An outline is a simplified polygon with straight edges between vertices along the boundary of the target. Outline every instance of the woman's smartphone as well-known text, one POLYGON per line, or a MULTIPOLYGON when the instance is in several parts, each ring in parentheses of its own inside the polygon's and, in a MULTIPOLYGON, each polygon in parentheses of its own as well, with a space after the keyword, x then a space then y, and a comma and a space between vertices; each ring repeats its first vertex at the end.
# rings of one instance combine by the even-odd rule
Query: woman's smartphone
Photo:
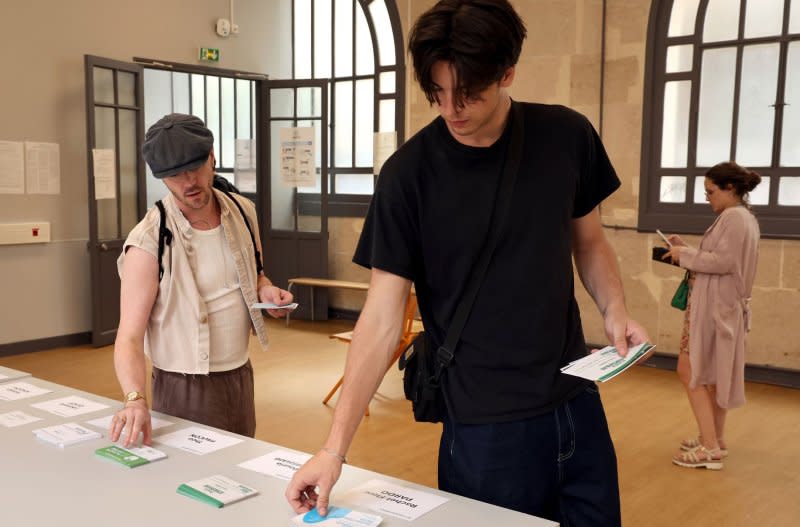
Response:
POLYGON ((667 247, 659 246, 652 248, 652 260, 663 263, 674 265, 671 258, 665 260, 663 257, 669 250, 667 247))
POLYGON ((667 245, 667 246, 671 248, 672 246, 672 244, 662 232, 658 229, 656 229, 656 232, 667 245))

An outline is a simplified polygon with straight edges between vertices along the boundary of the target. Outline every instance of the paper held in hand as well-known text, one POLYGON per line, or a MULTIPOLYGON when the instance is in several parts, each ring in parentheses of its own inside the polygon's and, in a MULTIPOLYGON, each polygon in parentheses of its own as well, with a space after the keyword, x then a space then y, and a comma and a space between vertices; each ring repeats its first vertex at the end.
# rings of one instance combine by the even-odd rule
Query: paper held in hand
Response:
POLYGON ((647 342, 636 346, 630 347, 628 353, 625 357, 621 357, 614 346, 608 346, 594 353, 572 362, 561 368, 561 372, 593 381, 600 382, 605 382, 617 376, 627 369, 656 346, 647 342))
POLYGON ((300 305, 297 303, 292 303, 283 305, 279 305, 272 303, 255 303, 251 305, 251 309, 283 310, 292 311, 296 309, 300 305))

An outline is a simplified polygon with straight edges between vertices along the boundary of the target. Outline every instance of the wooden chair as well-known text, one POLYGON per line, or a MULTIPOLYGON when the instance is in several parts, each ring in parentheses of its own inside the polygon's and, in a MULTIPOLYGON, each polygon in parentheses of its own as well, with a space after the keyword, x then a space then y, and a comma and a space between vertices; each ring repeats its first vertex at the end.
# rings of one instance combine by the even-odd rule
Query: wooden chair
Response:
MULTIPOLYGON (((394 364, 422 330, 422 322, 415 320, 415 316, 417 308, 417 299, 415 294, 412 290, 409 294, 406 304, 403 321, 403 327, 401 335, 390 362, 387 370, 394 364)), ((348 331, 330 335, 330 338, 339 340, 348 344, 352 341, 353 331, 348 331)), ((327 404, 328 402, 342 385, 344 377, 342 376, 325 397, 321 403, 327 404)), ((369 416, 369 410, 368 406, 365 415, 369 416)))

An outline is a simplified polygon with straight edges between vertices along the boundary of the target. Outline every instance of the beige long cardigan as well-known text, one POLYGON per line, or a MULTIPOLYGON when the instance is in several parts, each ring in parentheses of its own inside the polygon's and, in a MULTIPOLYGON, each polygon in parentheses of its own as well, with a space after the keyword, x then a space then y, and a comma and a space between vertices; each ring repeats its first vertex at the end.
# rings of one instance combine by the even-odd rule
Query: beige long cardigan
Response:
POLYGON ((680 266, 696 273, 691 295, 691 311, 689 329, 689 353, 692 373, 690 387, 694 388, 700 385, 716 385, 716 397, 718 405, 723 408, 735 408, 744 405, 745 334, 750 328, 750 298, 756 270, 760 232, 757 220, 744 205, 725 209, 707 230, 698 248, 687 247, 680 255, 680 266))

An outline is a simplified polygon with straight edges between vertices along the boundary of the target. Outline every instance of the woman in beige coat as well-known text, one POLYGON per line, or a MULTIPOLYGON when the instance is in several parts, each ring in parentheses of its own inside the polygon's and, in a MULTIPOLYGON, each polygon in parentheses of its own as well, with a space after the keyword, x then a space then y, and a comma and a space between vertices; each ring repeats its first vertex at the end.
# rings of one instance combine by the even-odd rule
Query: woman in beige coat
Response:
POLYGON ((706 198, 717 218, 704 234, 699 248, 688 247, 678 235, 668 237, 672 247, 665 256, 689 271, 689 298, 677 368, 679 377, 685 387, 699 430, 699 437, 683 440, 672 462, 680 466, 722 469, 722 460, 728 453, 723 437, 727 410, 744 405, 745 334, 750 330, 750 297, 755 276, 760 232, 757 220, 749 209, 747 196, 761 181, 760 175, 731 162, 717 164, 708 171, 704 182, 706 198))

